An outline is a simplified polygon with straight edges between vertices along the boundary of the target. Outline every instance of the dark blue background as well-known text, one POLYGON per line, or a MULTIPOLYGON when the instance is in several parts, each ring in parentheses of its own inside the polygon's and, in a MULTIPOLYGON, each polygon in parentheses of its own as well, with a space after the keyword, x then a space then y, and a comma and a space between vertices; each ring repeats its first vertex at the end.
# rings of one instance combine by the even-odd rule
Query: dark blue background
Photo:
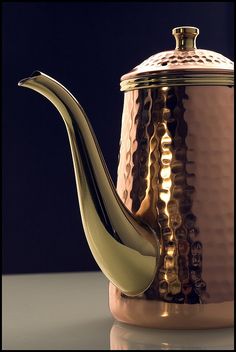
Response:
POLYGON ((160 51, 173 49, 175 45, 171 32, 171 28, 182 25, 191 25, 201 28, 197 43, 198 47, 219 52, 233 60, 233 2, 138 2, 123 3, 87 2, 16 2, 2 4, 3 10, 2 26, 3 40, 3 94, 2 98, 3 114, 2 126, 3 152, 3 273, 12 273, 72 271, 94 270, 98 268, 90 252, 83 233, 78 205, 71 157, 65 127, 57 111, 46 99, 32 91, 17 87, 18 80, 28 76, 36 69, 43 71, 61 82, 78 98, 88 115, 99 141, 114 182, 116 182, 116 174, 123 101, 123 94, 119 90, 119 77, 150 56, 160 51))

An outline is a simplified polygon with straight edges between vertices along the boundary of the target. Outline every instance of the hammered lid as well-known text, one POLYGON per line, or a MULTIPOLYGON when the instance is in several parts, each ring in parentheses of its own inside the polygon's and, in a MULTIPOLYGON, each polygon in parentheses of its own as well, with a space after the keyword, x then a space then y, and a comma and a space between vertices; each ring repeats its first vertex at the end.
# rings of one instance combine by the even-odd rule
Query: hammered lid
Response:
POLYGON ((195 27, 183 26, 172 29, 172 33, 176 41, 176 46, 174 50, 166 51, 155 54, 150 57, 134 68, 128 73, 121 77, 121 90, 130 90, 136 88, 140 88, 156 86, 161 86, 172 83, 172 85, 183 85, 207 84, 216 85, 218 81, 220 85, 233 85, 233 76, 234 64, 231 60, 216 52, 203 49, 197 49, 196 44, 196 39, 199 33, 199 29, 195 27), (173 79, 170 81, 166 78, 173 79))

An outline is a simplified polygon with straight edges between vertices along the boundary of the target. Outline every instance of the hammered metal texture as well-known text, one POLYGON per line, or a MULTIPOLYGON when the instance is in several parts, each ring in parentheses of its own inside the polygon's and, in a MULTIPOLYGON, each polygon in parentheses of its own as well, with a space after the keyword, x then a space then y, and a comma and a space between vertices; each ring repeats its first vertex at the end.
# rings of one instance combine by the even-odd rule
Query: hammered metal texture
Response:
POLYGON ((138 75, 141 74, 157 71, 157 72, 161 71, 184 70, 202 70, 205 72, 211 72, 211 70, 230 70, 230 71, 234 69, 234 64, 232 61, 220 54, 209 50, 196 49, 194 50, 186 50, 182 51, 178 50, 174 50, 161 52, 153 55, 134 68, 128 73, 122 76, 121 80, 129 79, 138 75))
POLYGON ((233 87, 187 87, 183 86, 136 90, 125 93, 118 174, 117 189, 122 201, 135 216, 148 224, 155 230, 161 242, 161 259, 156 277, 151 287, 139 297, 150 300, 158 300, 171 303, 213 303, 233 300, 233 87))

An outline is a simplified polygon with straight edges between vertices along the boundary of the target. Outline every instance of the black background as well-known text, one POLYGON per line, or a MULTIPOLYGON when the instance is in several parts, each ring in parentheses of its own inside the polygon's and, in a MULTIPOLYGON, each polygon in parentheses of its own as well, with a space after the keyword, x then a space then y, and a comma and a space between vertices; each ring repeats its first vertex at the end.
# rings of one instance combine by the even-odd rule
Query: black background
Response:
POLYGON ((197 43, 198 47, 218 52, 233 60, 233 2, 96 2, 10 2, 2 4, 3 84, 2 106, 3 170, 3 273, 51 272, 97 270, 98 268, 90 252, 83 233, 77 199, 72 163, 66 131, 62 120, 52 104, 35 92, 18 87, 17 82, 38 69, 50 75, 65 85, 80 102, 88 115, 99 141, 114 182, 116 177, 123 98, 123 93, 119 91, 119 77, 150 56, 160 51, 174 49, 175 43, 170 31, 175 26, 189 25, 201 28, 197 43))

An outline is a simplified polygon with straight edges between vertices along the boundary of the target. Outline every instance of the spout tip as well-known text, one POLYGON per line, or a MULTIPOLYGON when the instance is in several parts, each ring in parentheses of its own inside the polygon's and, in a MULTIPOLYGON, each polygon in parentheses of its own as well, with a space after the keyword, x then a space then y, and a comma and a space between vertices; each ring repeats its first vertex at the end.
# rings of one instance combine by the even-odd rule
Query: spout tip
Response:
POLYGON ((24 86, 25 82, 34 78, 41 75, 42 73, 40 71, 36 70, 37 71, 33 71, 33 73, 28 77, 23 79, 18 82, 18 86, 24 86))
POLYGON ((25 78, 23 79, 18 82, 18 86, 24 86, 24 83, 30 78, 25 78))

